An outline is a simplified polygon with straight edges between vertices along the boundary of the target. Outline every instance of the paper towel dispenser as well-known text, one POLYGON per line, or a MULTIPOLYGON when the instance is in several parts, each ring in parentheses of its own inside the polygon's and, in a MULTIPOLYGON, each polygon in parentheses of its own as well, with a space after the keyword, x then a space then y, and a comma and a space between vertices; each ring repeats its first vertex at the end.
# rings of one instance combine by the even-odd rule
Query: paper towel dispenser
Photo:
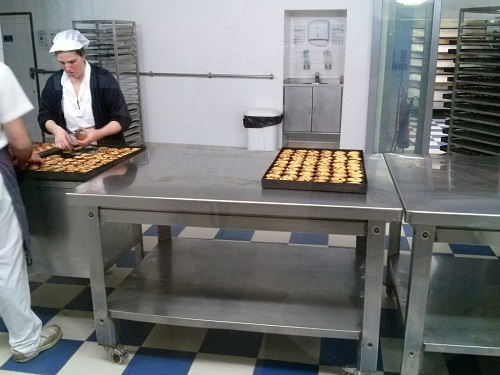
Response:
POLYGON ((308 27, 308 41, 329 41, 329 20, 314 20, 309 22, 308 27))

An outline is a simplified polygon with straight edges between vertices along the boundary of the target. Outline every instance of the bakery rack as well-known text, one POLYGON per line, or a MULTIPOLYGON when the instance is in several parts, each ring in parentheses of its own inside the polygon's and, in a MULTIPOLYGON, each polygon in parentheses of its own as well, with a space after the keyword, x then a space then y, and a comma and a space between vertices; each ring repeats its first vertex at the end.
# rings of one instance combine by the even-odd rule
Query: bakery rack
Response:
POLYGON ((453 89, 451 94, 449 128, 447 152, 451 154, 456 153, 482 155, 500 155, 500 7, 482 7, 478 8, 461 8, 460 12, 455 66, 453 80, 453 89))
POLYGON ((114 75, 118 82, 125 98, 132 120, 131 126, 125 133, 125 137, 127 145, 141 145, 143 142, 141 110, 139 76, 137 60, 136 26, 134 21, 105 20, 78 20, 72 22, 73 29, 78 30, 90 40, 90 44, 86 50, 86 57, 87 61, 98 65, 108 70, 114 75))

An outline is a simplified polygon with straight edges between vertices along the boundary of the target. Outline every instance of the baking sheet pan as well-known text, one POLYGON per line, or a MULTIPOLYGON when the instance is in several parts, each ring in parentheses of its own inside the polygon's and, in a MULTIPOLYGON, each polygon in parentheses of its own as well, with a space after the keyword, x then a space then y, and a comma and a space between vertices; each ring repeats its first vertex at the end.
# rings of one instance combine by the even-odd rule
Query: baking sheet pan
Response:
MULTIPOLYGON (((105 146, 112 148, 135 148, 139 149, 117 159, 111 161, 87 172, 54 172, 48 171, 26 170, 18 172, 20 177, 37 179, 38 180, 49 180, 73 182, 84 182, 95 176, 128 159, 144 151, 147 148, 144 146, 105 146)), ((53 148, 40 153, 40 156, 46 157, 52 155, 59 154, 63 152, 61 149, 53 148)))
POLYGON ((283 147, 264 174, 261 181, 263 189, 264 188, 298 190, 315 191, 333 192, 350 193, 357 193, 366 194, 367 190, 368 184, 364 162, 364 155, 362 150, 337 149, 319 148, 307 148, 283 147), (326 182, 302 181, 274 179, 265 178, 269 173, 282 153, 286 149, 293 150, 316 150, 320 152, 326 150, 334 152, 337 151, 342 151, 346 153, 353 151, 357 151, 361 159, 360 165, 362 172, 362 179, 361 183, 352 183, 344 182, 340 183, 326 182))

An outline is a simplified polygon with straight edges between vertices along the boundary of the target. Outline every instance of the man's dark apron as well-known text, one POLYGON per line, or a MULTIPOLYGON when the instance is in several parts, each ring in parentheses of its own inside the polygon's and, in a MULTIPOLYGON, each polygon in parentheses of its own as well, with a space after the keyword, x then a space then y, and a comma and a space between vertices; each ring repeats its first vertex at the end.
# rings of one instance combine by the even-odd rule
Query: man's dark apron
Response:
POLYGON ((23 246, 25 253, 25 255, 28 266, 32 265, 30 237, 28 227, 28 223, 24 206, 17 181, 17 178, 7 151, 7 147, 0 150, 0 172, 3 177, 4 183, 12 201, 13 206, 21 228, 23 239, 23 246))

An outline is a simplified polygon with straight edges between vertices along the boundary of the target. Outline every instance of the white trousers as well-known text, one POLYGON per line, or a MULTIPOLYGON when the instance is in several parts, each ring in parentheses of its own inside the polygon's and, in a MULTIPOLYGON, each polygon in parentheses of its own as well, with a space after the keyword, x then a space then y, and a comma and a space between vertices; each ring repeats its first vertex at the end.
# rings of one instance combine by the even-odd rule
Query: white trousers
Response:
POLYGON ((37 350, 40 343, 40 337, 42 322, 31 309, 31 303, 26 261, 24 256, 22 235, 19 223, 13 207, 11 197, 6 189, 2 175, 0 173, 0 313, 8 330, 11 349, 29 356, 37 350))

